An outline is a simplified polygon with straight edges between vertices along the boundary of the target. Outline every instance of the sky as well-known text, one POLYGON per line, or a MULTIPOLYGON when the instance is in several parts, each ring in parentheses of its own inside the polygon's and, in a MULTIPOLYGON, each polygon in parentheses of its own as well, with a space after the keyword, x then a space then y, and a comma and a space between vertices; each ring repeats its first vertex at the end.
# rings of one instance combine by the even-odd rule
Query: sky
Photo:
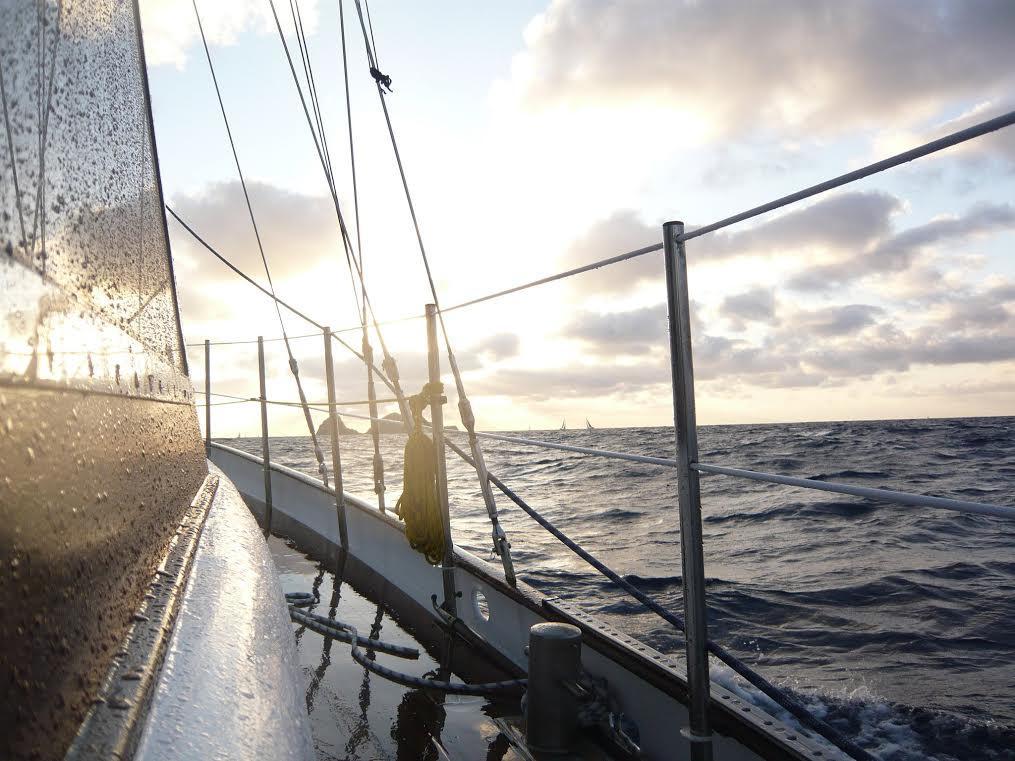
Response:
MULTIPOLYGON (((578 0, 422 3, 375 0, 370 8, 380 69, 393 78, 388 104, 441 303, 448 305, 660 241, 662 222, 678 218, 693 228, 1015 108, 1015 6, 1008 0, 927 1, 731 0, 578 0)), ((698 424, 1015 414, 1015 127, 687 243, 698 424)), ((584 426, 671 425, 672 413, 662 254, 654 254, 448 314, 447 327, 480 428, 515 430, 584 426)), ((210 49, 277 293, 320 322, 342 330, 359 324, 334 209, 267 1, 198 0, 210 49)), ((165 199, 199 234, 260 282, 266 282, 189 0, 142 0, 141 9, 165 199)), ((432 299, 366 57, 354 3, 345 4, 364 272, 370 300, 380 321, 415 315, 432 299)), ((188 342, 246 340, 281 335, 272 303, 217 262, 171 219, 169 223, 184 333, 188 342)), ((338 193, 346 218, 354 218, 337 0, 302 0, 301 5, 338 193)), ((212 347, 213 391, 243 396, 257 395, 256 345, 234 344, 212 347)), ((425 381, 425 327, 419 319, 383 328, 409 393, 425 381)), ((311 400, 325 399, 322 337, 292 341, 311 400)), ((214 435, 256 434, 256 404, 213 407, 214 435)), ((355 357, 336 346, 335 367, 340 400, 365 398, 365 371, 355 357)), ((268 397, 297 398, 281 342, 267 343, 268 397)), ((298 411, 271 409, 273 435, 306 431, 298 411)), ((203 347, 188 352, 195 386, 203 387, 203 347)), ((288 3, 276 0, 290 47, 296 51, 288 3)), ((315 331, 298 317, 286 315, 291 336, 315 331)), ((341 335, 357 349, 361 338, 354 330, 341 335)))

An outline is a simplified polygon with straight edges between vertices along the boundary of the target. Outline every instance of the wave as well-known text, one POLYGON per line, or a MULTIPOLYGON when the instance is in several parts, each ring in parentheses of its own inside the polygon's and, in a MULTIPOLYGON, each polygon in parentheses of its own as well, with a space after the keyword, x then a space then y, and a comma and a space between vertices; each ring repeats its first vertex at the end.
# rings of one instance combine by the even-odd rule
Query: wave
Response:
MULTIPOLYGON (((1015 642, 1015 534, 1003 519, 891 505, 721 477, 701 479, 710 635, 791 688, 885 761, 1015 761, 1015 702, 1011 689, 1015 642)), ((701 458, 768 471, 1014 505, 1015 419, 831 422, 790 425, 704 426, 699 429, 701 458)), ((680 531, 674 470, 497 443, 486 450, 489 468, 593 553, 663 605, 682 614, 680 531)), ((571 554, 506 500, 497 496, 520 578, 545 592, 571 600, 664 651, 680 650, 681 636, 571 554)), ((489 529, 473 470, 449 457, 453 529, 458 544, 488 552, 489 529)), ((548 440, 581 443, 618 451, 673 453, 672 427, 542 433, 548 440)), ((351 489, 373 493, 370 437, 350 437, 348 462, 363 464, 345 480, 351 489)), ((317 470, 306 438, 271 441, 273 454, 313 475, 317 470)), ((382 439, 386 478, 397 496, 404 438, 382 439)), ((259 454, 259 439, 238 442, 259 454)))

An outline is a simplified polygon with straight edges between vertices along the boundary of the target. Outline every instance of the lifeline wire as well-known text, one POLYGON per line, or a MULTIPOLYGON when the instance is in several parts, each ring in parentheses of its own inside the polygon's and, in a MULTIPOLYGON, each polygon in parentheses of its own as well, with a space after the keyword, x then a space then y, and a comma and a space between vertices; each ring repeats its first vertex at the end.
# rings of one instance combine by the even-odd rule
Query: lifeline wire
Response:
POLYGON ((284 342, 288 356, 290 370, 296 382, 297 388, 303 407, 304 416, 313 444, 319 471, 325 484, 328 484, 328 472, 323 453, 318 443, 315 429, 299 374, 298 364, 293 354, 288 338, 278 299, 277 299, 269 267, 253 211, 235 144, 221 94, 197 5, 197 0, 192 0, 193 6, 206 56, 230 145, 257 244, 282 332, 284 342))
MULTIPOLYGON (((173 217, 195 240, 236 274, 280 305, 307 322, 323 331, 324 326, 259 284, 252 278, 237 267, 216 250, 191 227, 170 207, 166 204, 166 209, 173 217)), ((332 331, 332 338, 342 346, 363 362, 367 361, 362 354, 358 352, 332 331)), ((395 389, 383 372, 374 365, 374 370, 394 393, 395 389)), ((230 345, 246 343, 258 343, 254 341, 237 341, 211 342, 211 345, 230 345)), ((290 337, 286 335, 277 339, 269 339, 288 341, 290 337)))
MULTIPOLYGON (((1015 110, 1007 113, 866 166, 701 227, 693 229, 677 237, 677 241, 686 241, 777 209, 942 150, 1015 124, 1015 110)), ((657 243, 571 269, 510 288, 475 298, 443 309, 444 313, 487 301, 603 267, 635 258, 650 253, 663 250, 663 243, 657 243)))
MULTIPOLYGON (((802 723, 859 761, 877 761, 869 753, 858 746, 855 742, 827 723, 811 714, 809 710, 792 696, 782 691, 719 644, 709 639, 707 643, 708 651, 794 716, 802 723)), ((679 631, 685 632, 684 621, 680 616, 669 611, 603 563, 556 527, 528 504, 497 477, 488 472, 489 479, 512 501, 545 529, 586 562, 679 631)), ((471 464, 467 455, 450 441, 445 440, 447 445, 463 459, 471 464)))

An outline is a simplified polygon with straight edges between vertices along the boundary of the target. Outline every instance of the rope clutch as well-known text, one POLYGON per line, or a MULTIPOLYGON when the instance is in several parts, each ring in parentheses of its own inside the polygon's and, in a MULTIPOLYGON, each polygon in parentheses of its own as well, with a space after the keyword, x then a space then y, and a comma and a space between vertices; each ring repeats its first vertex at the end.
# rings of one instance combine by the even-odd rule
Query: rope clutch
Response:
POLYGON ((424 433, 423 411, 435 392, 439 397, 443 392, 443 384, 427 384, 421 393, 408 399, 413 419, 413 428, 405 445, 403 469, 403 491, 395 506, 395 513, 405 524, 407 538, 412 548, 422 553, 431 565, 437 565, 443 560, 445 545, 441 509, 437 486, 436 453, 433 440, 424 433))

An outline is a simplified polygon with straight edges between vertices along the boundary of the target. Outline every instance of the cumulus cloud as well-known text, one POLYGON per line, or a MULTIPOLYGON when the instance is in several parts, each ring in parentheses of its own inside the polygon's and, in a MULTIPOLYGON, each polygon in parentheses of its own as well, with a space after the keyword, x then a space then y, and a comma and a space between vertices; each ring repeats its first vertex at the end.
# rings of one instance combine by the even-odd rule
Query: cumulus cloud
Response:
MULTIPOLYGON (((688 244, 688 257, 691 265, 743 256, 778 256, 798 263, 798 271, 787 280, 788 288, 811 292, 826 292, 870 276, 910 272, 915 285, 928 290, 942 276, 920 259, 935 246, 965 244, 974 239, 1015 228, 1015 205, 1007 203, 977 203, 960 215, 942 217, 898 231, 893 223, 906 206, 898 197, 878 191, 851 191, 828 197, 742 230, 733 228, 696 238, 688 244)), ((571 268, 652 243, 659 230, 640 221, 632 211, 621 211, 593 225, 566 253, 564 265, 571 268)), ((633 291, 646 282, 660 279, 664 270, 660 254, 651 254, 614 266, 588 272, 572 280, 573 287, 587 293, 621 294, 633 291)), ((736 331, 743 328, 743 317, 736 316, 737 302, 728 300, 722 306, 736 331)))
POLYGON ((769 323, 775 321, 776 313, 776 301, 773 289, 767 288, 758 288, 745 292, 727 297, 722 301, 719 307, 719 314, 729 321, 731 329, 739 333, 745 329, 748 322, 764 322, 769 323))
POLYGON ((864 328, 875 324, 877 318, 886 311, 880 307, 862 304, 851 304, 812 310, 804 310, 795 314, 792 319, 792 325, 794 329, 822 337, 842 336, 854 334, 864 328))
POLYGON ((527 28, 525 49, 514 61, 514 78, 524 102, 534 108, 608 101, 669 103, 707 119, 717 137, 740 135, 761 129, 797 130, 806 135, 931 116, 954 99, 983 99, 1010 92, 1015 80, 1015 6, 1008 0, 953 0, 930 4, 920 0, 838 2, 834 0, 775 0, 763 3, 716 0, 709 2, 673 2, 666 0, 556 0, 527 28))
MULTIPOLYGON (((662 241, 662 225, 648 225, 632 210, 620 210, 606 218, 596 222, 578 239, 569 246, 564 257, 563 266, 569 269, 662 241)), ((661 253, 653 253, 636 258, 620 264, 586 272, 571 281, 577 288, 589 291, 612 292, 632 290, 645 281, 654 280, 662 276, 664 268, 661 253)))
MULTIPOLYGON (((181 69, 186 63, 190 46, 199 41, 199 31, 191 3, 175 0, 142 0, 140 7, 142 26, 144 30, 146 61, 149 66, 171 64, 181 69)), ((239 36, 246 31, 260 33, 275 32, 275 25, 267 3, 253 3, 248 0, 216 0, 198 4, 206 37, 211 45, 234 45, 239 36)), ((316 28, 318 16, 316 0, 304 0, 300 6, 303 25, 309 35, 316 28)), ((285 29, 286 15, 280 12, 280 19, 285 29)))
POLYGON ((626 366, 592 367, 575 367, 540 369, 507 369, 470 382, 470 390, 480 395, 497 396, 509 396, 516 400, 535 402, 550 400, 641 393, 648 387, 669 381, 669 365, 663 361, 626 366))
MULTIPOLYGON (((316 262, 342 249, 332 199, 294 193, 272 185, 254 181, 247 184, 272 277, 278 279, 304 272, 316 262)), ((215 183, 205 186, 199 194, 175 196, 169 204, 201 237, 246 273, 263 280, 264 269, 239 181, 215 183)), ((189 234, 170 218, 170 231, 174 236, 174 244, 180 244, 202 261, 212 257, 190 238, 189 234)), ((205 278, 234 279, 234 275, 223 266, 203 267, 205 278)))
POLYGON ((664 343, 667 333, 667 316, 664 304, 625 312, 601 314, 597 313, 582 313, 562 331, 564 335, 581 340, 597 353, 612 355, 628 355, 645 354, 664 343))
POLYGON ((870 275, 901 272, 910 268, 918 256, 932 246, 948 243, 960 244, 976 237, 1015 227, 1015 205, 983 203, 973 206, 965 215, 941 218, 882 238, 877 244, 854 252, 833 263, 807 268, 789 280, 790 287, 800 290, 829 290, 870 275))
MULTIPOLYGON (((730 228, 699 238, 688 244, 688 255, 692 264, 707 260, 718 260, 747 255, 776 255, 806 250, 809 255, 817 251, 829 251, 844 255, 868 248, 891 231, 892 218, 903 209, 903 202, 893 195, 875 191, 851 191, 823 198, 812 204, 763 221, 749 228, 730 228)), ((567 249, 563 266, 574 267, 651 244, 661 239, 661 225, 651 226, 645 223, 632 211, 620 211, 596 223, 567 249)), ((590 292, 617 293, 633 290, 643 283, 661 278, 663 271, 662 254, 649 254, 618 265, 585 273, 572 281, 576 287, 590 292)))
MULTIPOLYGON (((890 372, 905 372, 917 366, 947 366, 971 363, 993 363, 1015 360, 1015 322, 1006 304, 1015 296, 1009 283, 999 283, 987 288, 960 294, 949 307, 930 316, 900 312, 892 315, 885 308, 867 304, 844 304, 814 309, 781 310, 777 318, 770 291, 750 291, 733 298, 727 312, 750 314, 771 328, 757 341, 706 332, 699 322, 694 330, 694 364, 697 381, 742 384, 765 388, 794 388, 837 385, 890 372)), ((608 376, 620 372, 616 383, 580 369, 529 371, 523 388, 539 388, 538 397, 591 395, 620 391, 636 377, 650 384, 667 382, 665 308, 652 307, 611 314, 585 314, 566 329, 565 336, 581 340, 588 356, 604 358, 633 354, 642 357, 638 364, 611 366, 608 376)))
POLYGON ((510 333, 498 333, 486 338, 469 349, 469 354, 479 355, 494 361, 510 358, 519 354, 520 340, 516 334, 510 333))

